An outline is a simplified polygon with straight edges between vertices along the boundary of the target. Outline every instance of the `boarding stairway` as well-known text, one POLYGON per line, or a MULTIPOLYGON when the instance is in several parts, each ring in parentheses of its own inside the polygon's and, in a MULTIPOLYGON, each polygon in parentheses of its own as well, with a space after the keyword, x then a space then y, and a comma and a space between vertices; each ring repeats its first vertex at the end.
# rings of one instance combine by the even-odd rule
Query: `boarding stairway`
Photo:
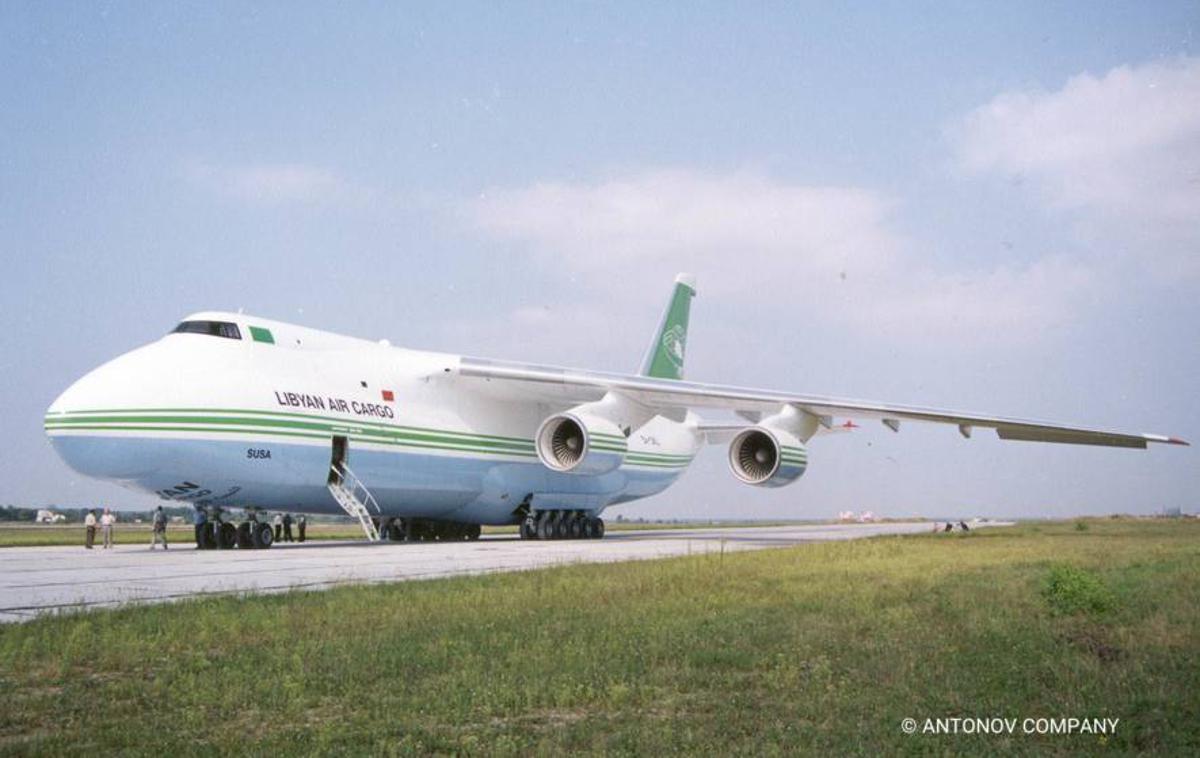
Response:
POLYGON ((328 481, 328 489, 340 506, 351 516, 358 520, 369 541, 376 542, 380 541, 380 534, 368 508, 369 505, 377 514, 381 511, 373 495, 347 465, 343 463, 331 465, 331 474, 328 481))

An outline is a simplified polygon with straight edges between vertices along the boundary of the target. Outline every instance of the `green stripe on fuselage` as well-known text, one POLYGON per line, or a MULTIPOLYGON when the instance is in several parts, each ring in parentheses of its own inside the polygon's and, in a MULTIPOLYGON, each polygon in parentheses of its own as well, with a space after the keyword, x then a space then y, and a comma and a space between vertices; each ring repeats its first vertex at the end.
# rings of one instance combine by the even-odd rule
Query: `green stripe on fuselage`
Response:
MULTIPOLYGON (((357 421, 309 414, 244 410, 190 409, 130 409, 102 411, 98 410, 47 414, 44 423, 47 431, 137 431, 242 435, 313 439, 328 439, 335 434, 344 434, 364 442, 415 448, 529 458, 536 457, 534 442, 529 439, 357 421)), ((620 445, 610 445, 607 441, 592 446, 599 451, 623 454, 628 465, 666 468, 683 468, 691 462, 693 456, 636 451, 628 451, 626 438, 618 437, 620 445)))

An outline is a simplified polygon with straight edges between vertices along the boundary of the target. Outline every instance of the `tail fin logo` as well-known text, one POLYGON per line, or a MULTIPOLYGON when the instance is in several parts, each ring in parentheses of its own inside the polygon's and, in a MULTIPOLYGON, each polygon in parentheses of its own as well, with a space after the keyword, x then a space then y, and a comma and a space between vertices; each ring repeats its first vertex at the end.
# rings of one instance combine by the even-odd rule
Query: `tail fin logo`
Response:
POLYGON ((666 357, 677 369, 681 370, 684 362, 686 333, 681 325, 676 324, 664 331, 661 342, 666 357))

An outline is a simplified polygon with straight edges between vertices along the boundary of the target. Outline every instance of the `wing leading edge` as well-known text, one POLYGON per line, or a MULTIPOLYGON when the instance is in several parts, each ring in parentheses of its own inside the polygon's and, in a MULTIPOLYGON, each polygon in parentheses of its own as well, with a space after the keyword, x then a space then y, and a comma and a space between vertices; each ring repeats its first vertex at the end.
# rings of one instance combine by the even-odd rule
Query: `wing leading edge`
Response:
POLYGON ((464 357, 457 368, 457 374, 502 385, 525 395, 543 396, 550 402, 594 400, 608 391, 614 391, 656 410, 670 412, 698 408, 731 410, 745 414, 774 413, 784 406, 793 406, 816 417, 823 428, 830 428, 833 417, 878 419, 894 431, 898 431, 901 420, 956 425, 963 437, 970 437, 975 428, 993 428, 1001 439, 1144 449, 1151 443, 1189 445, 1185 440, 1156 434, 1137 434, 1077 427, 1045 422, 936 409, 745 388, 464 357))

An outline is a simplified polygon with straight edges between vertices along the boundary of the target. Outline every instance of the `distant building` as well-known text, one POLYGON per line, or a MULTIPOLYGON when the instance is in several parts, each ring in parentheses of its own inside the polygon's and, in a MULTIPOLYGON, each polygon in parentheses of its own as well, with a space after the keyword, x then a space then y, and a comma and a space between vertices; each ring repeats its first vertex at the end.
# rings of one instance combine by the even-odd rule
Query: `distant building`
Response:
POLYGON ((49 510, 38 510, 36 514, 35 523, 51 524, 66 522, 66 517, 62 514, 56 513, 49 510))

